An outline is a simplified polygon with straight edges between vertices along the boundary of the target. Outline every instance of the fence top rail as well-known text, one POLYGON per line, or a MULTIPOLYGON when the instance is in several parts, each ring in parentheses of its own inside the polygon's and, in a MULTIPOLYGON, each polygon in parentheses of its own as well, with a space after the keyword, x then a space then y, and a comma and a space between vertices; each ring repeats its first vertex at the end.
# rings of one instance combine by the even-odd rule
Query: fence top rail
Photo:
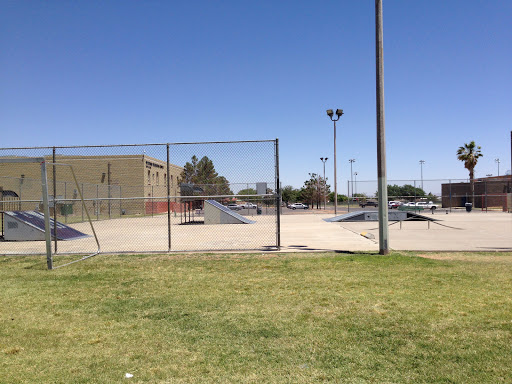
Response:
POLYGON ((189 145, 224 144, 249 143, 276 142, 277 139, 268 139, 264 140, 250 140, 228 141, 221 141, 199 142, 189 142, 167 143, 152 143, 130 144, 122 144, 100 145, 87 145, 65 146, 46 146, 24 147, 10 147, 0 148, 0 150, 22 150, 45 149, 62 149, 85 148, 101 148, 124 147, 130 147, 153 146, 182 145, 189 145))
POLYGON ((44 163, 45 159, 41 157, 36 157, 32 158, 6 158, 4 159, 0 158, 0 163, 44 163))

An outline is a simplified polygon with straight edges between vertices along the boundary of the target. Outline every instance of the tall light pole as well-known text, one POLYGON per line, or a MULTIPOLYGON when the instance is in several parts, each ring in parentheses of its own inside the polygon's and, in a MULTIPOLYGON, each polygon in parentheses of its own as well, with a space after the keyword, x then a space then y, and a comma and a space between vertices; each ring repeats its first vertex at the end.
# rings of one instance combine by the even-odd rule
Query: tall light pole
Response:
POLYGON ((354 182, 355 190, 355 194, 357 194, 357 178, 358 172, 354 172, 354 182))
POLYGON ((352 178, 353 174, 352 167, 353 163, 357 160, 353 159, 349 159, 351 172, 351 197, 353 197, 353 189, 354 191, 353 184, 353 180, 352 178))
POLYGON ((334 189, 335 189, 334 193, 335 211, 335 216, 337 213, 337 180, 336 151, 336 121, 338 121, 343 114, 343 110, 341 109, 337 109, 336 111, 337 119, 333 119, 334 114, 332 109, 330 109, 326 111, 327 114, 334 123, 334 189))
POLYGON ((376 0, 375 3, 376 61, 376 92, 377 126, 377 157, 378 179, 379 205, 378 203, 379 213, 379 254, 384 255, 389 254, 388 208, 387 203, 387 186, 386 163, 385 138, 384 94, 384 75, 383 52, 383 35, 382 0, 376 0))
POLYGON ((323 158, 322 156, 320 159, 323 163, 323 186, 324 208, 325 211, 326 207, 326 187, 325 170, 325 163, 328 159, 327 157, 323 158))
POLYGON ((500 159, 498 158, 496 158, 495 161, 498 165, 498 171, 497 175, 499 178, 500 173, 499 169, 500 163, 500 159))
POLYGON ((421 171, 421 189, 425 189, 423 187, 423 165, 425 162, 424 160, 420 160, 419 163, 420 163, 421 171))

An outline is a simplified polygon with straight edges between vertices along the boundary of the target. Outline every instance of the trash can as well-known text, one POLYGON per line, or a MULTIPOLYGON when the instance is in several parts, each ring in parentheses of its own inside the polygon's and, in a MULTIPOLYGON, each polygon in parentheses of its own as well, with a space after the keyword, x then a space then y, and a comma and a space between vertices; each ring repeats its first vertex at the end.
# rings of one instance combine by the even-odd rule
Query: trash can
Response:
POLYGON ((472 208, 472 203, 465 203, 465 207, 467 212, 471 212, 472 208))
POLYGON ((257 215, 261 215, 262 213, 262 208, 258 206, 257 209, 257 215))
POLYGON ((73 205, 71 204, 62 204, 60 208, 60 211, 61 215, 65 216, 73 214, 73 205))

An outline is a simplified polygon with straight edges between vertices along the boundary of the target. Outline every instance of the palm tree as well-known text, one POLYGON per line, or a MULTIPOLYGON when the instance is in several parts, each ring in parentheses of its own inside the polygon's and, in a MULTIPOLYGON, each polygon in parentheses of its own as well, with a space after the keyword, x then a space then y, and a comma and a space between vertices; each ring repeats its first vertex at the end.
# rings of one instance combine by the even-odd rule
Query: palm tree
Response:
POLYGON ((477 163, 479 158, 483 156, 481 152, 481 147, 476 145, 474 141, 471 141, 470 143, 460 147, 457 151, 457 156, 458 160, 463 161, 465 167, 469 172, 470 181, 471 197, 472 198, 471 203, 474 199, 474 169, 477 163))

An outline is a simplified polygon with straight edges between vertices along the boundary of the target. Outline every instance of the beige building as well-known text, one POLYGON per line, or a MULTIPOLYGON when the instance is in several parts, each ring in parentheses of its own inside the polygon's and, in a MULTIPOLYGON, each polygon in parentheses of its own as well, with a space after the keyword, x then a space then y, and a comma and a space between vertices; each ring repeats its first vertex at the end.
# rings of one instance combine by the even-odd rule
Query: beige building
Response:
MULTIPOLYGON (((55 166, 55 194, 53 190, 54 169, 50 163, 47 168, 49 193, 57 195, 57 199, 70 200, 79 199, 79 194, 68 164, 73 168, 80 188, 88 205, 92 207, 96 215, 103 215, 108 211, 110 217, 112 212, 122 214, 135 214, 158 213, 167 211, 167 186, 169 182, 170 196, 179 196, 178 180, 183 168, 172 163, 167 166, 166 162, 146 155, 81 156, 72 156, 56 155, 56 164, 66 164, 55 166)), ((0 163, 0 189, 13 191, 23 200, 31 200, 21 205, 23 210, 33 209, 42 198, 41 189, 41 169, 39 164, 25 163, 0 163)), ((68 204, 76 206, 73 211, 77 214, 77 208, 82 205, 78 202, 69 200, 68 204)), ((47 156, 47 161, 51 162, 53 157, 47 156)), ((173 198, 171 202, 176 203, 178 198, 173 198)), ((171 210, 176 205, 172 204, 171 210)))

